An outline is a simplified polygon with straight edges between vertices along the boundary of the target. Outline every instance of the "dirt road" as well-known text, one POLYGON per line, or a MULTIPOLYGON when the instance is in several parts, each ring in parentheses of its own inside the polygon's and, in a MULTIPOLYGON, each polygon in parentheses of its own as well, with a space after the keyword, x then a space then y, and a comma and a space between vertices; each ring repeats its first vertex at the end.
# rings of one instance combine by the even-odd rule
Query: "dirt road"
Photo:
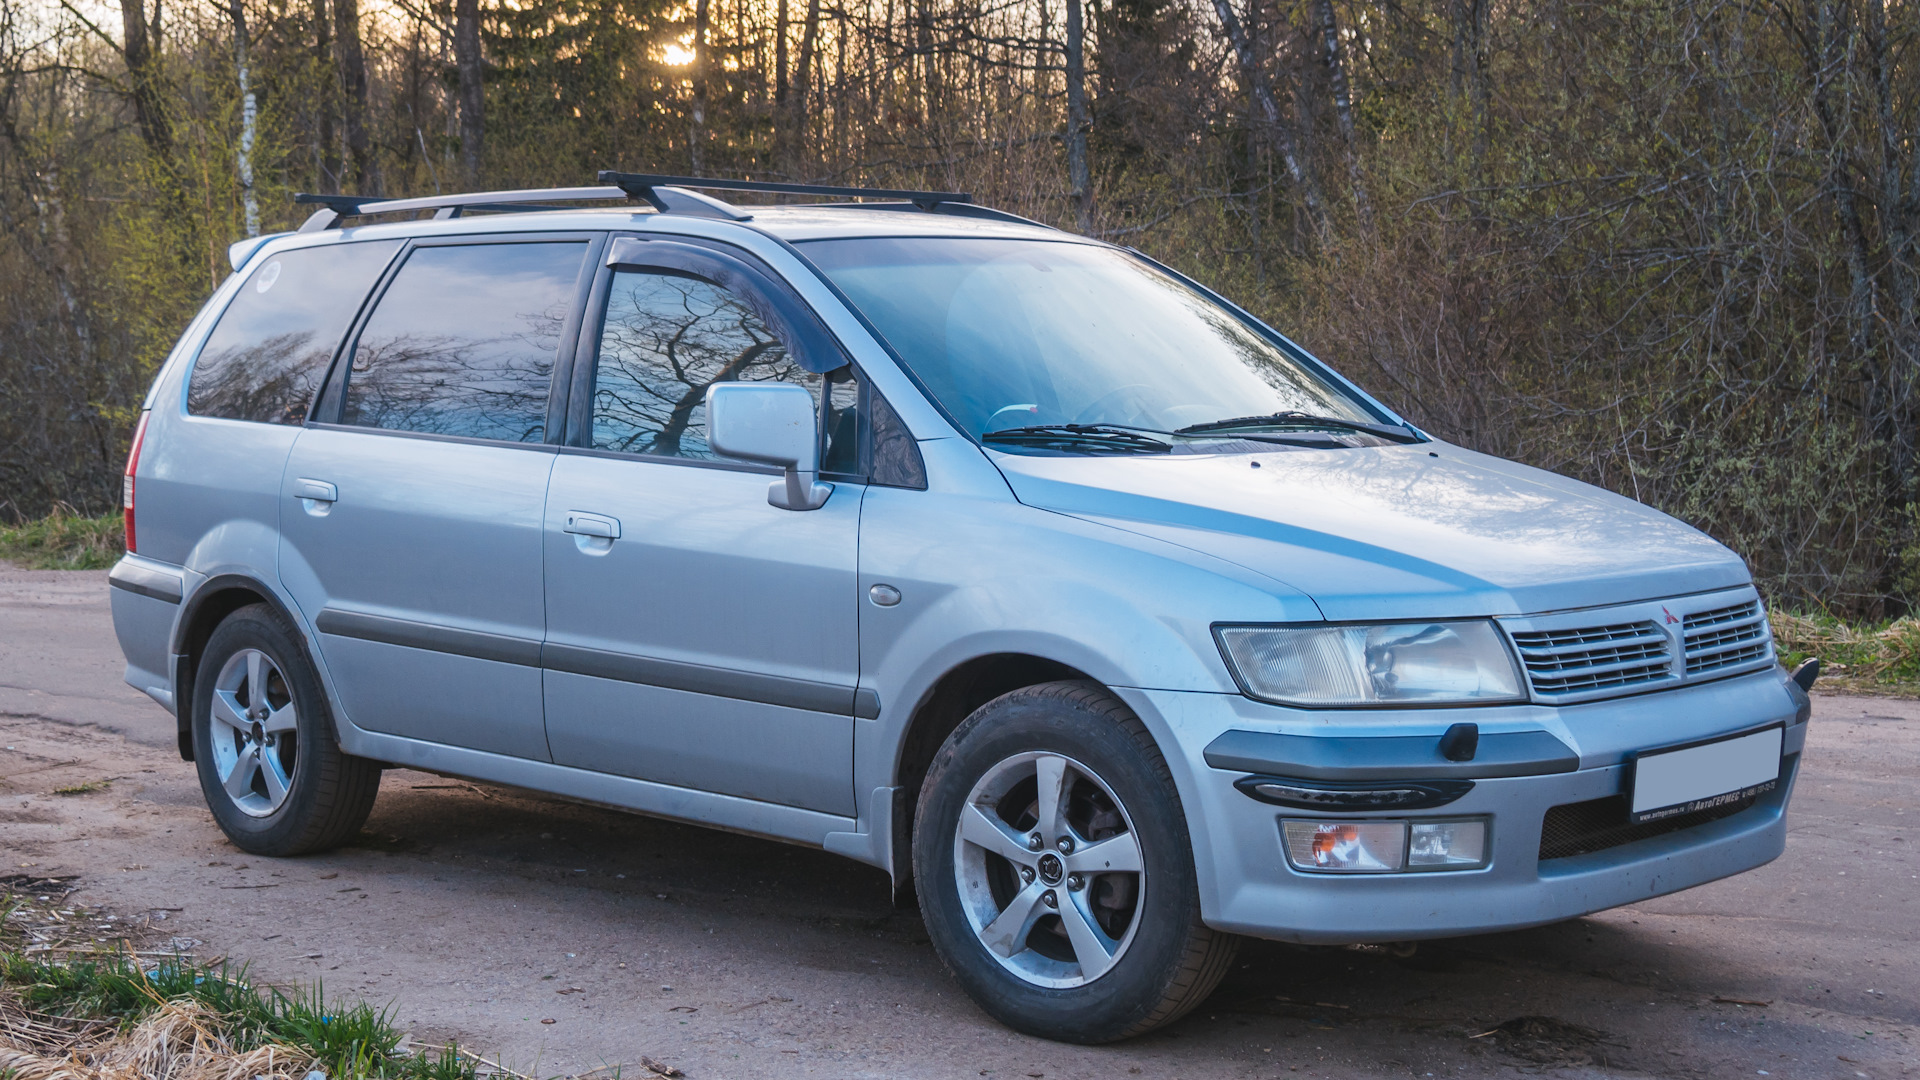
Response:
POLYGON ((579 806, 505 789, 392 770, 360 845, 325 856, 279 861, 247 857, 226 843, 204 810, 192 769, 174 754, 171 717, 120 683, 102 573, 0 571, 0 875, 78 878, 68 903, 146 920, 203 956, 232 956, 265 980, 312 983, 384 1004, 423 1042, 453 1038, 544 1076, 657 1058, 694 1077, 940 1077, 969 1078, 1479 1076, 1525 1070, 1571 1076, 1751 1077, 1892 1080, 1920 1073, 1920 704, 1872 698, 1819 697, 1786 855, 1766 869, 1674 896, 1534 931, 1428 944, 1406 961, 1376 952, 1249 943, 1229 980, 1199 1012, 1164 1032, 1110 1048, 1065 1047, 1011 1034, 977 1012, 938 965, 915 912, 892 910, 881 874, 823 853, 579 806), (99 781, 111 784, 74 795, 53 792, 99 781))

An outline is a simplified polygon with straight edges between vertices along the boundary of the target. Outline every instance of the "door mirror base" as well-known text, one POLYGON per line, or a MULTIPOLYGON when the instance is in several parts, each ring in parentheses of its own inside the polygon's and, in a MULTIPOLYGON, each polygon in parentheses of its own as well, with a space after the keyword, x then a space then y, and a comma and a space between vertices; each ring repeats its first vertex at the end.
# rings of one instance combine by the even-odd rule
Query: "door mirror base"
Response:
POLYGON ((768 504, 787 510, 805 511, 818 509, 826 503, 833 490, 833 484, 816 481, 817 473, 801 471, 791 467, 786 470, 783 478, 770 484, 768 495, 768 504))

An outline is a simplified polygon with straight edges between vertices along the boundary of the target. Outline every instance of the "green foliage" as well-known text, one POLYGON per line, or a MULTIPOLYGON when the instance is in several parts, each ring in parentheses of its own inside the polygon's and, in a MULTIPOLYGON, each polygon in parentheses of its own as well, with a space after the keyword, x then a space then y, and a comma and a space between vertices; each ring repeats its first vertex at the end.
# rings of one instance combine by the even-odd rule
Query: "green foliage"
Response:
POLYGON ((54 1017, 110 1019, 128 1028, 170 1002, 190 999, 220 1017, 223 1037, 240 1053, 265 1045, 287 1046, 311 1055, 314 1066, 332 1077, 389 1080, 474 1080, 478 1063, 451 1045, 430 1053, 404 1055, 397 1052, 402 1035, 391 1025, 390 1014, 363 1003, 326 1003, 317 984, 308 994, 254 986, 243 970, 226 964, 202 965, 185 958, 167 959, 149 968, 122 954, 83 957, 62 963, 0 950, 0 984, 34 1010, 54 1017))
POLYGON ((28 569, 84 570, 109 568, 124 552, 123 515, 116 513, 95 517, 79 516, 63 508, 46 517, 16 526, 0 526, 0 560, 10 561, 28 569))

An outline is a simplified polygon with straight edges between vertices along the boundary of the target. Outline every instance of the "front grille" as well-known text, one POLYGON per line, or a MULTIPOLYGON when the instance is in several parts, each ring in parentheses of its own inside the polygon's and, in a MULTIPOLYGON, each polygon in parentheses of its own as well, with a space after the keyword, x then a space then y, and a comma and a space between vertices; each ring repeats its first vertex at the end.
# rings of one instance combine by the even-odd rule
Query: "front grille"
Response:
POLYGON ((1517 631, 1511 635, 1537 695, 1556 695, 1624 688, 1673 678, 1669 639, 1652 620, 1563 630, 1517 631))
POLYGON ((1686 829, 1729 817, 1753 807, 1762 796, 1758 793, 1738 802, 1641 824, 1631 822, 1630 803, 1625 794, 1552 807, 1544 817, 1538 858, 1543 861, 1587 854, 1686 829))
POLYGON ((1718 670, 1767 658, 1771 636, 1758 600, 1685 616, 1683 630, 1685 648, 1686 670, 1689 675, 1718 670))

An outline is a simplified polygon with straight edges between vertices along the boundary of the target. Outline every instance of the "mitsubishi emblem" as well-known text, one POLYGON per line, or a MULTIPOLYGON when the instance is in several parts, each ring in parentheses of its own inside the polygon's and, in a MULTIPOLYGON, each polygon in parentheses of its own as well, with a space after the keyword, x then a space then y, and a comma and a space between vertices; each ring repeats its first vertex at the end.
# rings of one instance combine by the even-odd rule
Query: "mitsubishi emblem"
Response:
POLYGON ((1675 617, 1667 607, 1663 606, 1662 610, 1665 616, 1665 622, 1669 625, 1676 624, 1681 622, 1680 618, 1675 617))

